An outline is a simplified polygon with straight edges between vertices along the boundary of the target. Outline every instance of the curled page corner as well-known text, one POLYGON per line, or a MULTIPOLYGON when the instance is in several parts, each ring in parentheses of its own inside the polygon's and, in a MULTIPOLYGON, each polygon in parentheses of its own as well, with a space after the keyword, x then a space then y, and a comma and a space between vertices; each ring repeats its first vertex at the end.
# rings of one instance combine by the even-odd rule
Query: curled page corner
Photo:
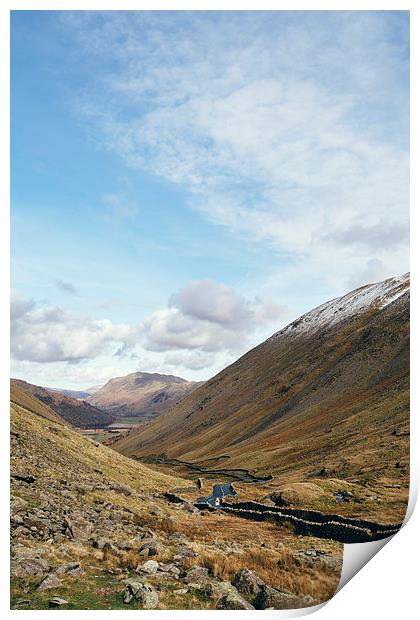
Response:
MULTIPOLYGON (((391 539, 398 535, 398 533, 388 537, 377 541, 358 543, 344 544, 343 553, 343 566, 340 581, 335 594, 336 594, 367 564, 391 539)), ((418 490, 417 482, 411 482, 410 487, 409 498, 405 517, 401 529, 404 527, 412 515, 417 500, 418 490)))

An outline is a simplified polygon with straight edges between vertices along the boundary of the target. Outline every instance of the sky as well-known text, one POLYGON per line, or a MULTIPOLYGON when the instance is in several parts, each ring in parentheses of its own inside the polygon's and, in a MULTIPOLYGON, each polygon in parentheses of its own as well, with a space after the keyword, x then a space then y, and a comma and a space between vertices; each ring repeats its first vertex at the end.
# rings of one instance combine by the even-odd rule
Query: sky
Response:
POLYGON ((174 374, 193 380, 207 379, 304 312, 353 288, 409 271, 409 16, 405 11, 151 11, 13 11, 11 21, 11 162, 12 290, 11 331, 12 375, 39 385, 83 389, 138 370, 174 374))

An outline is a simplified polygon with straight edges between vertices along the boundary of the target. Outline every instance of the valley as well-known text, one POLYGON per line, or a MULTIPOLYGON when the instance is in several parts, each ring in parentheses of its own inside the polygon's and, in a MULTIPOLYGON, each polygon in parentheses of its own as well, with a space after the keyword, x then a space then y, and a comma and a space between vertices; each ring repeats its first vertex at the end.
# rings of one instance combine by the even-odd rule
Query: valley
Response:
MULTIPOLYGON (((313 606, 331 597, 339 583, 344 543, 382 539, 397 532, 404 518, 409 489, 409 339, 409 277, 403 276, 362 288, 314 309, 277 333, 205 383, 194 387, 176 404, 147 423, 125 427, 119 415, 105 426, 96 425, 97 405, 80 401, 86 419, 75 429, 67 416, 69 403, 36 386, 14 379, 11 384, 11 443, 12 608, 19 609, 122 609, 283 609, 313 606)), ((156 376, 136 373, 111 385, 138 390, 138 384, 156 387, 156 376)))
MULTIPOLYGON (((302 607, 315 604, 332 596, 340 578, 342 547, 340 543, 308 536, 296 537, 289 529, 270 522, 253 524, 234 516, 199 511, 188 498, 175 505, 166 498, 167 491, 197 497, 197 487, 186 479, 157 472, 83 436, 58 417, 53 411, 14 385, 11 409, 11 435, 12 449, 11 472, 11 604, 13 609, 121 609, 237 609, 302 607)), ((202 492, 210 491, 211 485, 204 481, 202 492)))

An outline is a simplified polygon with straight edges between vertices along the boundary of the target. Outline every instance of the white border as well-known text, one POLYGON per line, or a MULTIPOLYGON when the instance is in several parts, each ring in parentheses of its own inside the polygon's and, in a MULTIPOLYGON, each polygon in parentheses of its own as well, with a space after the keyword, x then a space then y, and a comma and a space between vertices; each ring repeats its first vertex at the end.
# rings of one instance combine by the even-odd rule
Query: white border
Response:
MULTIPOLYGON (((70 1, 60 0, 3 0, 0 7, 0 28, 2 84, 9 86, 9 10, 249 10, 411 10, 411 70, 412 80, 411 103, 412 170, 416 172, 419 161, 418 143, 419 127, 417 111, 420 107, 418 92, 418 50, 420 37, 419 12, 413 1, 398 2, 389 0, 375 1, 317 1, 285 0, 278 2, 264 0, 220 1, 143 0, 138 2, 127 0, 74 0, 70 1)), ((306 610, 306 613, 321 608, 317 613, 319 620, 366 618, 370 616, 405 620, 418 615, 417 592, 418 556, 415 551, 415 544, 418 540, 420 518, 418 509, 405 526, 367 566, 351 580, 351 585, 344 588, 326 605, 306 610)), ((2 345, 0 363, 0 399, 2 415, 6 417, 9 406, 9 258, 10 254, 9 241, 9 100, 3 95, 1 102, 1 169, 0 190, 3 198, 0 210, 0 272, 2 296, 0 324, 2 345)), ((417 207, 419 203, 418 176, 415 172, 412 176, 411 199, 411 228, 412 232, 411 271, 412 304, 414 321, 412 325, 412 349, 418 352, 419 332, 416 319, 418 315, 417 268, 419 253, 414 231, 420 230, 417 207)), ((9 447, 8 433, 0 434, 2 445, 2 504, 4 508, 1 513, 2 551, 2 584, 8 584, 8 490, 9 447)), ((412 419, 410 513, 413 508, 417 495, 419 476, 419 460, 417 456, 418 428, 418 389, 415 382, 412 387, 412 419)), ((185 611, 141 611, 142 618, 156 618, 157 614, 178 618, 185 617, 185 611)), ((18 614, 22 618, 31 618, 33 613, 43 612, 18 611, 10 612, 8 594, 3 592, 1 605, 6 614, 18 614)), ((196 619, 212 613, 231 617, 239 612, 190 611, 187 617, 196 619)), ((48 615, 59 613, 61 618, 76 614, 81 618, 101 611, 59 612, 49 611, 48 615)), ((296 617, 305 610, 294 612, 265 611, 269 616, 296 617)), ((359 545, 346 546, 346 553, 357 557, 359 545)), ((412 359, 413 377, 417 368, 417 354, 412 359)), ((110 611, 113 616, 126 615, 126 611, 110 611)))

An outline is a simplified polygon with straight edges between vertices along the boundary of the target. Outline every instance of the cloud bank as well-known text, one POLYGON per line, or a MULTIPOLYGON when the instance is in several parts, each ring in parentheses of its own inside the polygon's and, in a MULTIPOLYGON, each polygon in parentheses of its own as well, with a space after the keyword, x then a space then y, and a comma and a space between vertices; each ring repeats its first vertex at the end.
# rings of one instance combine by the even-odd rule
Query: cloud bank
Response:
POLYGON ((33 300, 29 300, 14 293, 12 297, 11 310, 11 354, 14 359, 45 363, 52 362, 67 362, 74 363, 94 358, 117 347, 133 347, 138 337, 138 328, 128 325, 117 325, 108 320, 95 320, 88 317, 67 312, 58 307, 44 307, 38 308, 33 300))

